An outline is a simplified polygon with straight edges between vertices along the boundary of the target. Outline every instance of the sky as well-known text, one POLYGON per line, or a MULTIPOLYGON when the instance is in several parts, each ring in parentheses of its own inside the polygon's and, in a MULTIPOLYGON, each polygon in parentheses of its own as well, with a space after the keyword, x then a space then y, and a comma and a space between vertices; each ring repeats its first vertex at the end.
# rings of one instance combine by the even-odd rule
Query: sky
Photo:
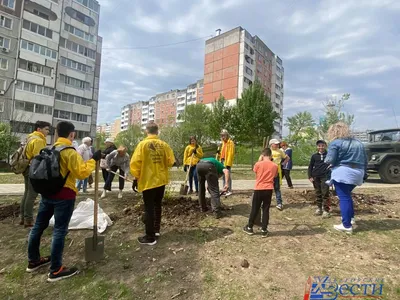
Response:
POLYGON ((352 94, 344 107, 344 111, 355 115, 353 130, 377 129, 397 127, 400 120, 400 100, 399 96, 400 78, 400 1, 388 0, 217 0, 98 0, 101 6, 100 23, 100 34, 103 38, 103 44, 98 123, 110 122, 119 117, 122 106, 138 101, 147 100, 157 93, 183 88, 203 77, 205 40, 214 35, 217 28, 224 32, 239 26, 260 37, 275 54, 282 58, 285 70, 284 87, 284 120, 300 111, 310 111, 317 121, 323 113, 323 103, 330 98, 338 98, 345 93, 352 94), (165 44, 176 44, 164 47, 157 47, 165 44))

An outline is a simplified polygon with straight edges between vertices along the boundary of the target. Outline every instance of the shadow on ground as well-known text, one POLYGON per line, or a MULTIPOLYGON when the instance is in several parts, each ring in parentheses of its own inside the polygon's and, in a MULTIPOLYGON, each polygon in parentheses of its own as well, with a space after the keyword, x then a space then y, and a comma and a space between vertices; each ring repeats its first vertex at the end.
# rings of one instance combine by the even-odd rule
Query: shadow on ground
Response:
POLYGON ((379 220, 357 220, 357 232, 370 231, 386 231, 399 230, 400 228, 400 220, 398 219, 381 219, 379 220))

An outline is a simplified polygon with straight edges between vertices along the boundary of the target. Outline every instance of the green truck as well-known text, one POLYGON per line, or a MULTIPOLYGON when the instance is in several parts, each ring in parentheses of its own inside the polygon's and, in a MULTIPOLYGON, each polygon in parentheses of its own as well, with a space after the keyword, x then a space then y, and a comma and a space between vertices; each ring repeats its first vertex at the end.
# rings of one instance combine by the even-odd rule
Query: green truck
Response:
POLYGON ((396 184, 400 183, 400 128, 395 129, 388 129, 369 132, 368 137, 369 141, 365 146, 368 158, 368 167, 367 169, 368 173, 378 173, 382 181, 386 183, 396 184))

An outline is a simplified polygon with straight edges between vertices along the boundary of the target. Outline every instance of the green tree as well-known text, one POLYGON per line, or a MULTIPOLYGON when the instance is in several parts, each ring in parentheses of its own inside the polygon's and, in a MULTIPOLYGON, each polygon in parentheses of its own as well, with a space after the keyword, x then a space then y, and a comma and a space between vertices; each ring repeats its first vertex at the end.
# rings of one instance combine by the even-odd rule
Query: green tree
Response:
POLYGON ((104 132, 102 133, 96 133, 96 140, 92 142, 94 143, 93 145, 96 149, 97 145, 97 140, 99 144, 99 149, 103 150, 105 149, 105 145, 104 143, 107 137, 105 133, 104 132))
POLYGON ((183 127, 179 125, 168 125, 160 128, 159 136, 161 140, 162 140, 169 144, 173 151, 176 159, 179 163, 180 164, 182 164, 184 152, 184 150, 186 146, 188 141, 188 137, 186 135, 183 130, 183 127))
POLYGON ((230 132, 232 132, 233 118, 233 114, 232 116, 233 111, 232 107, 231 107, 222 95, 221 95, 219 99, 215 102, 213 104, 212 110, 210 116, 209 123, 208 121, 210 137, 214 140, 219 140, 220 136, 221 129, 226 129, 230 132))
POLYGON ((302 112, 299 112, 293 116, 286 119, 285 125, 289 130, 288 142, 294 146, 298 146, 299 143, 303 141, 308 141, 317 139, 318 135, 315 122, 310 112, 306 111, 302 112))
POLYGON ((237 99, 237 105, 233 108, 233 120, 235 127, 232 129, 235 140, 241 143, 247 143, 251 145, 253 153, 254 145, 262 145, 263 139, 265 137, 271 137, 275 132, 273 124, 278 115, 273 109, 271 102, 260 83, 256 81, 256 82, 243 92, 241 99, 237 99))
POLYGON ((208 124, 210 119, 211 114, 211 110, 203 104, 199 104, 195 105, 190 105, 186 106, 184 114, 184 122, 180 126, 182 130, 182 134, 186 137, 186 143, 188 142, 189 136, 195 135, 199 143, 202 144, 206 143, 209 139, 209 128, 208 124))
POLYGON ((142 129, 137 125, 130 125, 127 129, 127 130, 120 132, 117 136, 115 140, 115 143, 117 147, 121 145, 127 147, 129 155, 130 154, 132 154, 138 143, 143 139, 144 135, 142 129))
POLYGON ((324 116, 321 121, 319 125, 319 133, 321 137, 326 138, 327 131, 331 125, 341 121, 345 123, 350 126, 354 121, 354 115, 347 113, 342 111, 346 101, 348 101, 350 97, 350 93, 342 94, 342 97, 338 100, 334 98, 328 100, 323 104, 325 111, 324 116))
POLYGON ((11 131, 11 127, 6 123, 0 123, 0 160, 4 160, 5 158, 8 162, 9 157, 12 153, 12 152, 16 150, 19 145, 20 141, 18 137, 14 135, 11 131))

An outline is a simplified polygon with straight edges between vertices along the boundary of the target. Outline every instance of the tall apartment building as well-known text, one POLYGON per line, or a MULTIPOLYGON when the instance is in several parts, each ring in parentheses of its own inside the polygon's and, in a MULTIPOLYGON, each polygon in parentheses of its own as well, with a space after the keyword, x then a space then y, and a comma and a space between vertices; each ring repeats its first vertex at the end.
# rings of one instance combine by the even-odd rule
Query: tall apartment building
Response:
MULTIPOLYGON (((8 60, 8 69, 0 71, 0 104, 0 119, 10 123, 13 131, 19 134, 23 138, 34 129, 34 123, 38 120, 49 121, 54 127, 62 120, 69 120, 75 125, 78 140, 86 136, 94 136, 96 132, 102 40, 98 35, 100 6, 96 0, 0 0, 0 44, 3 40, 3 49, 0 53, 1 61, 8 60)), ((55 135, 50 135, 47 143, 52 143, 55 135)))
POLYGON ((270 98, 275 111, 279 113, 280 117, 274 125, 277 137, 282 135, 283 103, 283 71, 282 60, 274 54, 258 36, 253 36, 246 30, 241 27, 238 27, 227 32, 218 35, 206 41, 205 50, 204 79, 204 93, 202 103, 210 106, 222 95, 232 105, 236 104, 236 99, 240 98, 243 91, 257 80, 261 83, 266 93, 270 98), (276 89, 279 85, 279 91, 276 89))

